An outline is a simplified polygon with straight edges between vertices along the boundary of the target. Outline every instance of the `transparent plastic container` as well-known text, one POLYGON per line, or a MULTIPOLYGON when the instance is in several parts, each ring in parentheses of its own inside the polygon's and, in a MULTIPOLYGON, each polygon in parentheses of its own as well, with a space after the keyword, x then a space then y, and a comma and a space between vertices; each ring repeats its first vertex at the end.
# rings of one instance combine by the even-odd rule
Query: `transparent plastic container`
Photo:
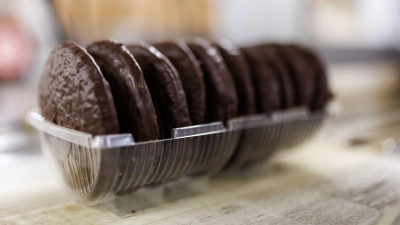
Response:
POLYGON ((243 118, 244 121, 240 141, 231 159, 224 169, 224 172, 230 172, 240 170, 244 170, 257 165, 258 164, 266 162, 277 150, 288 149, 301 144, 314 136, 321 126, 327 113, 323 110, 311 113, 307 108, 297 108, 273 113, 269 116, 265 115, 256 115, 243 118))
POLYGON ((220 122, 173 129, 172 139, 136 143, 130 134, 124 134, 95 136, 59 126, 45 120, 38 109, 31 110, 27 116, 27 122, 39 130, 42 148, 43 152, 51 158, 60 172, 63 182, 74 200, 80 203, 88 205, 102 204, 117 215, 124 215, 128 213, 161 204, 165 200, 175 200, 204 192, 207 188, 209 177, 223 171, 232 171, 244 169, 265 161, 277 150, 294 146, 304 141, 315 133, 323 120, 325 113, 321 112, 311 114, 307 109, 301 108, 282 112, 278 112, 269 116, 262 114, 237 118, 229 121, 226 127, 220 122))

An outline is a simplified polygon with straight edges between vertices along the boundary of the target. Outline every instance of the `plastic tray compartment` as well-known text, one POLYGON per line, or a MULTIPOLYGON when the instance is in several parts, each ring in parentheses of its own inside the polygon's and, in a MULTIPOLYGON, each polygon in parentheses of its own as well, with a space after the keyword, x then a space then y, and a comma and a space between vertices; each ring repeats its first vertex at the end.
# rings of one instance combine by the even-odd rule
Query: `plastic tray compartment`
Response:
POLYGON ((28 113, 27 120, 32 126, 39 130, 42 149, 45 154, 50 156, 60 172, 61 178, 74 200, 87 205, 102 204, 115 213, 121 215, 160 204, 165 199, 174 200, 201 192, 206 189, 209 176, 221 171, 233 154, 241 135, 242 126, 229 122, 228 129, 220 122, 174 129, 172 139, 140 143, 135 143, 131 135, 127 134, 96 136, 61 127, 45 120, 37 108, 28 113))
POLYGON ((232 158, 224 169, 224 172, 232 172, 240 170, 245 170, 258 165, 267 161, 274 152, 283 149, 287 149, 298 145, 306 141, 316 133, 322 125, 326 114, 324 110, 312 112, 307 108, 297 108, 273 113, 269 116, 262 114, 242 118, 241 126, 243 130, 241 136, 239 143, 232 158))
POLYGON ((174 129, 171 139, 148 142, 135 143, 131 135, 127 134, 96 136, 61 127, 45 120, 37 109, 30 111, 27 116, 27 121, 33 126, 40 131, 41 143, 43 152, 50 157, 58 168, 67 189, 75 201, 89 205, 102 204, 117 215, 124 215, 128 213, 161 204, 163 200, 175 200, 203 192, 207 189, 209 177, 222 171, 232 172, 249 168, 264 162, 276 151, 298 145, 310 138, 320 127, 326 115, 324 111, 311 113, 307 108, 298 108, 275 113, 271 115, 261 114, 237 118, 229 121, 226 127, 220 122, 174 129))

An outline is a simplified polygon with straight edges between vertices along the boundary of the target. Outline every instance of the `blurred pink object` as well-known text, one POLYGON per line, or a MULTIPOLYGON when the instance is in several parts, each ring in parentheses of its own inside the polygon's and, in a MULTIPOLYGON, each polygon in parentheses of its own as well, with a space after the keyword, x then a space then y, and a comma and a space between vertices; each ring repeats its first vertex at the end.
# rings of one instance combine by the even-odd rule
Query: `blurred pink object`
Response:
POLYGON ((23 76, 29 67, 32 59, 32 47, 30 43, 21 30, 9 20, 4 20, 0 19, 0 80, 13 80, 23 76))

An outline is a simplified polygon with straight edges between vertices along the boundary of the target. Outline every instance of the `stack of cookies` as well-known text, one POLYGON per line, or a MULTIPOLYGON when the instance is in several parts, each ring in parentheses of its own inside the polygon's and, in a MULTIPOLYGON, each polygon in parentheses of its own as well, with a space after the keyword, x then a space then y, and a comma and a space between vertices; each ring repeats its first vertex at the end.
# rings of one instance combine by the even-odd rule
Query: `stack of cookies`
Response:
POLYGON ((307 48, 291 44, 263 44, 249 47, 237 48, 227 41, 217 43, 201 38, 194 38, 185 42, 180 40, 168 41, 148 44, 125 45, 112 41, 100 41, 83 48, 70 41, 62 42, 54 47, 47 61, 39 87, 39 101, 42 114, 46 119, 58 125, 94 135, 102 135, 124 133, 130 133, 136 142, 150 141, 171 138, 172 129, 182 127, 220 121, 225 123, 232 118, 260 113, 268 113, 300 106, 304 106, 312 110, 323 109, 331 96, 328 86, 324 67, 316 54, 307 48))

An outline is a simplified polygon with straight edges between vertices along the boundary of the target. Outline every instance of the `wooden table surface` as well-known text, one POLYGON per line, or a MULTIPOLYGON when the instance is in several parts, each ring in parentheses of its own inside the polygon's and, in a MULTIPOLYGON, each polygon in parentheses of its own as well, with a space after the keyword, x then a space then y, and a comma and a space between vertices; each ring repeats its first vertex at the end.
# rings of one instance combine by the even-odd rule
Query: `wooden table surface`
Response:
POLYGON ((373 224, 381 215, 382 210, 389 205, 396 205, 400 194, 400 161, 397 157, 387 157, 377 154, 376 147, 366 147, 350 148, 344 144, 325 143, 317 140, 293 151, 280 153, 254 178, 235 177, 219 177, 212 180, 208 192, 202 195, 170 203, 123 217, 118 217, 101 207, 86 207, 68 200, 54 175, 55 172, 46 159, 37 149, 28 154, 15 152, 1 153, 0 158, 0 224, 162 224, 243 224, 260 221, 267 224, 279 223, 283 224, 304 223, 315 224, 319 223, 364 224, 373 224), (367 189, 370 189, 371 197, 358 195, 367 189), (395 197, 381 190, 388 190, 399 195, 395 197), (382 185, 377 188, 376 183, 382 185))

